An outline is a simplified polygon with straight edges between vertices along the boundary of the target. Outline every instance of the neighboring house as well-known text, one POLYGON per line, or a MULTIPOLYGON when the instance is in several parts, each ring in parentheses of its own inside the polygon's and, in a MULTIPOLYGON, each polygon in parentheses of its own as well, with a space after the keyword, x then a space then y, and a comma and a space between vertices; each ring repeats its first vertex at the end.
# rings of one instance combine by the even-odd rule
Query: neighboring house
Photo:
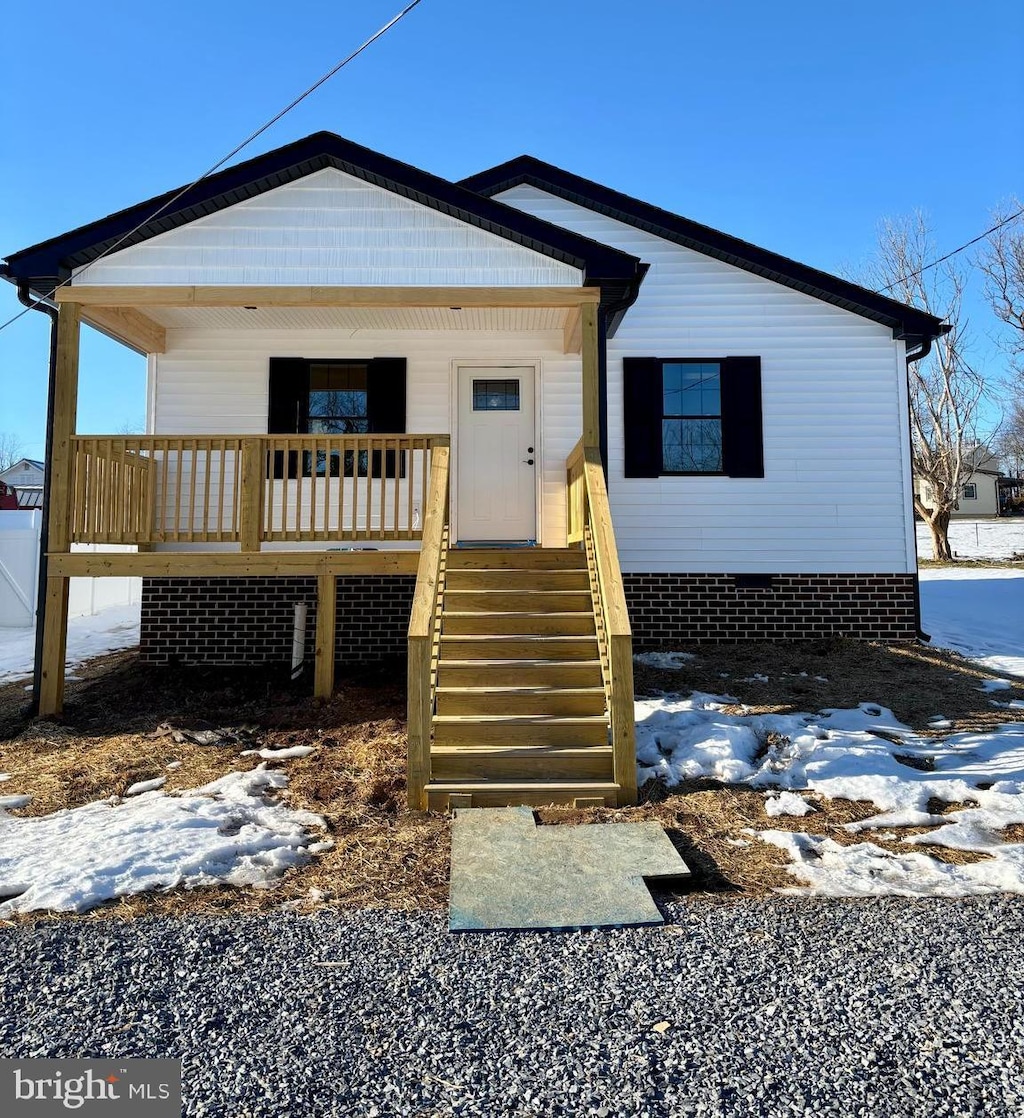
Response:
POLYGON ((6 469, 0 472, 0 481, 17 491, 19 508, 41 508, 43 504, 44 462, 23 457, 6 469))
MULTIPOLYGON (((986 449, 980 449, 973 454, 973 470, 962 485, 960 496, 951 513, 951 519, 998 517, 1003 511, 1000 496, 1000 479, 1003 475, 998 458, 986 449)), ((926 508, 932 508, 932 488, 927 481, 915 478, 915 493, 926 508)))
POLYGON ((288 658, 306 604, 317 695, 331 694, 334 664, 409 650, 410 801, 414 806, 635 797, 631 638, 650 645, 700 640, 828 638, 913 639, 917 597, 906 369, 945 328, 936 317, 527 157, 454 184, 326 133, 319 133, 205 179, 10 256, 2 272, 25 293, 58 292, 53 488, 41 709, 54 714, 62 702, 61 636, 69 575, 143 574, 142 657, 153 662, 247 663, 288 658), (147 436, 77 436, 73 430, 80 320, 149 356, 147 436), (71 542, 142 544, 139 555, 68 554, 71 542))

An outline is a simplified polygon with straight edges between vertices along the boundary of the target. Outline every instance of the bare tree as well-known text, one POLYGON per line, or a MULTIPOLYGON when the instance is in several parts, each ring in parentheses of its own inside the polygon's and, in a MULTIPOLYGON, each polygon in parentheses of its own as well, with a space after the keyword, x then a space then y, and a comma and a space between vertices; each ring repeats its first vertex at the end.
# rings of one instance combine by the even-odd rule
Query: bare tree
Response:
POLYGON ((1005 383, 1006 400, 998 445, 1005 467, 1018 477, 1024 473, 1024 212, 1024 206, 1018 198, 1012 198, 993 212, 994 223, 999 225, 978 254, 976 262, 985 277, 985 291, 995 314, 1008 328, 1001 342, 1011 358, 1013 374, 1005 383))
POLYGON ((6 432, 0 432, 0 471, 6 470, 23 457, 23 443, 14 433, 6 432))
POLYGON ((1009 328, 1006 347, 1014 358, 1019 377, 1024 378, 1024 212, 1024 207, 1019 199, 1014 198, 993 212, 994 223, 1001 225, 989 237, 977 258, 977 265, 985 275, 986 294, 997 317, 1009 328))
POLYGON ((925 266, 937 256, 926 219, 919 213, 908 219, 886 220, 880 227, 878 253, 868 272, 874 287, 945 320, 951 329, 934 341, 929 356, 908 364, 914 477, 929 488, 927 504, 923 499, 922 486, 914 494, 914 508, 930 528, 935 559, 952 560, 948 536, 949 519, 973 470, 976 448, 986 440, 979 439, 978 422, 979 405, 985 396, 986 384, 966 359, 967 325, 962 306, 966 280, 965 270, 952 259, 925 271, 925 266))

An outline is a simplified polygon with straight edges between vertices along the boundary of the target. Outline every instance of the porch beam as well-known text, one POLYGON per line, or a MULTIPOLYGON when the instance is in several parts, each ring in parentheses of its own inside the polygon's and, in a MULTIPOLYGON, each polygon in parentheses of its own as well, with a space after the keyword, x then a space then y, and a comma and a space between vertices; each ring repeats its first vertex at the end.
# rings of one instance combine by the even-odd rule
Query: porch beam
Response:
POLYGON ((582 401, 582 440, 585 448, 599 447, 599 400, 597 306, 592 303, 581 307, 582 401))
POLYGON ((582 343, 581 316, 581 311, 579 307, 571 309, 567 314, 563 330, 563 352, 567 354, 580 352, 582 343))
POLYGON ((239 286, 162 286, 86 285, 59 287, 54 296, 59 303, 96 307, 285 307, 289 306, 390 307, 563 307, 596 306, 601 299, 598 288, 554 286, 513 287, 239 286))
POLYGON ((166 328, 136 309, 128 307, 91 306, 83 310, 82 317, 87 324, 144 355, 166 352, 166 328))
POLYGON ((69 588, 69 578, 48 576, 46 580, 45 608, 42 650, 42 665, 38 711, 41 717, 55 717, 62 714, 65 685, 65 673, 69 588))
MULTIPOLYGON (((72 503, 73 438, 76 431, 81 312, 77 305, 60 306, 57 322, 50 441, 50 460, 46 465, 49 475, 48 539, 50 553, 68 553, 70 546, 72 503)), ((47 574, 41 650, 40 693, 38 697, 38 713, 45 718, 60 715, 63 706, 69 585, 67 577, 60 575, 50 564, 47 574)))
POLYGON ((186 552, 160 551, 139 553, 121 552, 80 552, 48 555, 51 575, 65 577, 192 577, 350 574, 415 575, 418 569, 419 551, 333 552, 309 550, 288 552, 268 551, 251 553, 233 552, 186 552))

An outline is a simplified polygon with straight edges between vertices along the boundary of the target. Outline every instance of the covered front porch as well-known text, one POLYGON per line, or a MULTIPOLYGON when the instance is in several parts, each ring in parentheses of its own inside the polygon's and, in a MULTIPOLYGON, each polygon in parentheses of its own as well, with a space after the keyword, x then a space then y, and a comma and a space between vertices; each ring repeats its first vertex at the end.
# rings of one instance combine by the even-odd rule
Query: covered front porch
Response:
MULTIPOLYGON (((185 331, 251 331, 287 329, 286 352, 303 352, 311 314, 334 330, 395 328, 393 349, 401 349, 406 329, 455 336, 460 330, 506 336, 513 355, 541 331, 577 368, 576 441, 565 454, 565 429, 551 436, 538 397, 537 446, 537 550, 580 553, 564 564, 583 573, 590 623, 575 617, 571 632, 561 635, 542 604, 512 611, 528 628, 518 644, 506 610, 495 633, 461 634, 471 654, 498 665, 476 691, 484 707, 466 708, 454 744, 479 745, 487 737, 488 757, 507 776, 521 760, 541 797, 586 799, 602 737, 595 712, 585 727, 573 712, 584 700, 575 694, 565 715, 552 693, 578 689, 560 681, 582 669, 540 668, 530 695, 509 686, 526 661, 552 663, 562 656, 590 662, 579 629, 590 624, 604 726, 611 736, 601 798, 620 803, 635 797, 630 638, 599 451, 598 288, 74 286, 60 288, 53 388, 51 478, 39 710, 48 717, 61 713, 69 577, 135 574, 149 579, 316 576, 315 694, 326 698, 333 691, 337 580, 348 575, 416 575, 416 586, 409 627, 409 800, 413 807, 444 806, 474 792, 428 792, 436 759, 439 666, 444 660, 444 600, 449 551, 467 536, 458 530, 459 403, 434 409, 450 422, 431 432, 276 434, 233 430, 231 411, 194 422, 192 431, 168 430, 159 410, 150 409, 150 435, 81 435, 75 430, 80 328, 86 322, 149 356, 166 352, 185 331), (480 712, 499 700, 526 714, 499 722, 480 712), (510 653, 497 659, 481 651, 490 640, 510 653), (539 781, 552 763, 565 781, 539 781), (513 751, 500 752, 502 732, 515 741, 513 751), (574 748, 581 728, 591 752, 574 748), (104 551, 127 544, 137 551, 104 551)), ((523 565, 524 590, 560 581, 535 563, 523 565)))

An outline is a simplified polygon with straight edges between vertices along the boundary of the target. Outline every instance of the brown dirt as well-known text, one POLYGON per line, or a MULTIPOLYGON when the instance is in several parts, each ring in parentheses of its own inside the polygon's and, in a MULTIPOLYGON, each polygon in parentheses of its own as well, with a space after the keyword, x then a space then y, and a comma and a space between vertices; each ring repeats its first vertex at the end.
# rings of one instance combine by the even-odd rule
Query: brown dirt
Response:
MULTIPOLYGON (((209 889, 177 890, 124 900, 97 910, 90 917, 262 911, 286 904, 305 910, 313 907, 439 909, 447 904, 449 829, 444 815, 409 813, 405 807, 404 663, 339 675, 335 697, 327 704, 309 698, 309 681, 292 684, 277 670, 159 669, 140 665, 134 653, 117 653, 91 662, 68 687, 65 716, 59 723, 28 719, 24 683, 0 686, 0 771, 13 774, 1 791, 32 794, 32 803, 16 814, 37 815, 120 794, 133 782, 166 775, 166 791, 197 787, 237 768, 250 768, 259 758, 239 756, 245 747, 310 744, 318 747, 309 757, 274 763, 290 776, 285 802, 324 815, 335 847, 267 890, 209 889), (165 723, 182 730, 249 726, 255 741, 202 747, 158 730, 165 723)), ((730 693, 751 711, 786 712, 848 706, 868 700, 882 704, 917 730, 939 712, 953 721, 953 731, 990 728, 1014 713, 991 707, 979 684, 991 676, 958 657, 922 646, 891 646, 836 641, 778 645, 759 643, 691 646, 698 657, 677 672, 636 667, 637 694, 697 690, 730 693), (751 679, 756 672, 770 676, 767 683, 751 679)), ((695 873, 686 891, 709 900, 762 894, 793 883, 784 853, 743 833, 768 826, 762 793, 700 780, 671 791, 649 786, 636 808, 579 810, 550 808, 537 812, 541 823, 660 821, 695 873)), ((906 854, 907 846, 847 832, 842 825, 876 813, 871 804, 830 801, 808 794, 818 811, 801 818, 774 818, 770 826, 825 834, 844 845, 868 840, 906 854)), ((952 862, 976 860, 978 856, 928 848, 933 856, 952 862)), ((1024 688, 1018 683, 998 699, 1024 698, 1024 688)), ((1024 828, 1010 828, 1008 838, 1024 842, 1024 828)))

